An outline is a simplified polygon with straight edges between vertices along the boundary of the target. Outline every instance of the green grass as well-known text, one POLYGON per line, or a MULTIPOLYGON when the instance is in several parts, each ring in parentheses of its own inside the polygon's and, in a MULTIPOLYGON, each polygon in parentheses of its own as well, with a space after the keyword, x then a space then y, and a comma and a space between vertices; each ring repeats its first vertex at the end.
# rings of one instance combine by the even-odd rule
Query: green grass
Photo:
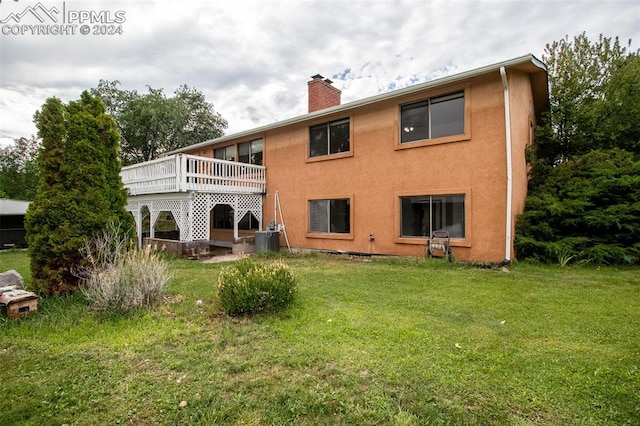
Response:
MULTIPOLYGON (((181 260, 170 260, 175 277, 169 288, 170 295, 162 306, 121 316, 92 313, 78 297, 40 299, 38 313, 19 321, 0 320, 0 424, 221 424, 244 425, 300 424, 320 425, 525 424, 635 424, 640 415, 640 275, 638 269, 559 267, 519 264, 509 273, 485 269, 474 269, 439 261, 388 260, 360 261, 324 256, 300 256, 285 259, 299 280, 298 295, 292 307, 282 314, 239 319, 224 318, 215 307, 215 283, 222 264, 205 264, 181 260)), ((0 270, 16 269, 28 278, 28 260, 24 252, 0 253, 0 270)))

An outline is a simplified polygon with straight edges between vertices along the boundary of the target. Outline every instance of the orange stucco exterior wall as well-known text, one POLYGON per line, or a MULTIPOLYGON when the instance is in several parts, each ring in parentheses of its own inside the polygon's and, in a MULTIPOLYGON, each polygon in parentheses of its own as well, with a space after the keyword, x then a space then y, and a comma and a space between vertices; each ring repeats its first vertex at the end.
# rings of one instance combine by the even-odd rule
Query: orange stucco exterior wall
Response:
MULTIPOLYGON (((512 210, 513 214, 512 227, 512 235, 515 235, 516 215, 524 211, 528 185, 529 173, 529 167, 526 162, 525 152, 528 146, 532 145, 534 141, 534 133, 536 125, 533 97, 529 76, 525 73, 512 71, 508 74, 510 97, 512 140, 513 183, 513 195, 512 210)), ((517 253, 512 252, 512 259, 516 257, 517 253)))
MULTIPOLYGON (((267 170, 267 193, 264 199, 263 226, 274 220, 274 195, 277 190, 289 240, 292 247, 380 254, 390 254, 421 257, 425 255, 426 238, 400 238, 400 196, 465 194, 466 233, 464 239, 451 240, 455 258, 498 263, 505 258, 507 170, 506 166, 504 96, 500 73, 496 72, 475 77, 464 83, 430 89, 352 109, 313 121, 309 120, 220 144, 216 148, 262 137, 264 141, 264 164, 267 170), (458 136, 399 145, 400 104, 461 91, 465 92, 465 134, 458 136), (309 234, 308 229, 308 202, 312 199, 328 199, 348 197, 351 201, 351 232, 347 234, 309 234), (308 155, 309 126, 346 118, 350 120, 350 152, 310 159, 308 155)), ((531 141, 535 115, 529 74, 513 70, 507 72, 510 92, 513 175, 513 227, 515 227, 515 215, 523 210, 527 187, 527 166, 525 160, 525 148, 531 141)), ((212 156, 212 150, 201 150, 192 154, 212 156)))

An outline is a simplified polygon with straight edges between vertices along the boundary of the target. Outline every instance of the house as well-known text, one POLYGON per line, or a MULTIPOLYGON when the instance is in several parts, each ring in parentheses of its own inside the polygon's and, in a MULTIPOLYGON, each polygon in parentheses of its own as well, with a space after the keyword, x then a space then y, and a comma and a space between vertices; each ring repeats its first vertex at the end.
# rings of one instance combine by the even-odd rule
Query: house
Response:
POLYGON ((8 199, 0 199, 0 249, 4 249, 22 247, 26 247, 26 231, 24 223, 25 214, 31 202, 8 199))
POLYGON ((488 66, 341 105, 339 90, 328 80, 317 74, 308 82, 309 114, 201 143, 173 152, 161 159, 123 168, 123 182, 130 192, 129 209, 136 218, 140 236, 143 216, 150 216, 152 224, 161 211, 171 211, 178 225, 182 241, 208 240, 213 244, 231 244, 234 238, 254 233, 273 221, 280 224, 281 213, 289 243, 295 248, 424 257, 428 240, 435 231, 447 231, 455 258, 496 263, 512 261, 515 217, 524 210, 528 178, 525 149, 534 142, 534 130, 541 113, 548 108, 547 67, 531 54, 488 66))

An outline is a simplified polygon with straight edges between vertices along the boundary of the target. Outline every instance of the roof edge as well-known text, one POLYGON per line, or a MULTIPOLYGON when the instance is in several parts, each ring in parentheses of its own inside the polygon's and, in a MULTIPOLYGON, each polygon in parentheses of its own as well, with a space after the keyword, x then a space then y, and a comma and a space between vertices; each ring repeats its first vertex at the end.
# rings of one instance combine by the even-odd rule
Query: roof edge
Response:
POLYGON ((165 153, 163 156, 170 155, 220 143, 231 140, 246 137, 282 127, 330 115, 339 112, 357 108, 393 98, 410 94, 431 88, 450 84, 500 70, 501 67, 510 68, 529 64, 546 73, 547 69, 546 65, 530 53, 522 56, 444 77, 417 84, 400 89, 371 96, 344 104, 331 107, 269 124, 208 140, 165 153))

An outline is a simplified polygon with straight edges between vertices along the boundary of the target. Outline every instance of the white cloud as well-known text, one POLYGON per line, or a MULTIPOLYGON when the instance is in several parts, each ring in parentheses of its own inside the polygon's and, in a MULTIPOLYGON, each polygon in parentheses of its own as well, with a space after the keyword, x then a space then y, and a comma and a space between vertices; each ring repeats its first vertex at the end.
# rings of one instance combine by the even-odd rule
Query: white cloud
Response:
MULTIPOLYGON (((529 53, 542 56, 546 43, 586 31, 591 40, 601 34, 635 39, 634 48, 638 47, 640 5, 637 1, 547 0, 536 1, 508 0, 461 1, 393 0, 314 1, 310 0, 253 0, 173 2, 168 0, 142 1, 108 1, 66 0, 67 10, 124 11, 126 15, 122 34, 110 36, 86 35, 60 36, 0 35, 0 144, 36 133, 31 117, 49 96, 57 96, 66 101, 77 98, 82 90, 94 87, 100 79, 119 80, 123 88, 145 91, 147 85, 171 93, 183 83, 200 90, 230 124, 230 133, 304 114, 307 106, 306 83, 311 75, 319 73, 334 80, 334 85, 343 91, 342 100, 347 102, 529 53)), ((38 0, 4 1, 0 5, 0 21, 13 11, 20 12, 38 0)), ((63 0, 42 0, 47 7, 62 6, 63 0)))

